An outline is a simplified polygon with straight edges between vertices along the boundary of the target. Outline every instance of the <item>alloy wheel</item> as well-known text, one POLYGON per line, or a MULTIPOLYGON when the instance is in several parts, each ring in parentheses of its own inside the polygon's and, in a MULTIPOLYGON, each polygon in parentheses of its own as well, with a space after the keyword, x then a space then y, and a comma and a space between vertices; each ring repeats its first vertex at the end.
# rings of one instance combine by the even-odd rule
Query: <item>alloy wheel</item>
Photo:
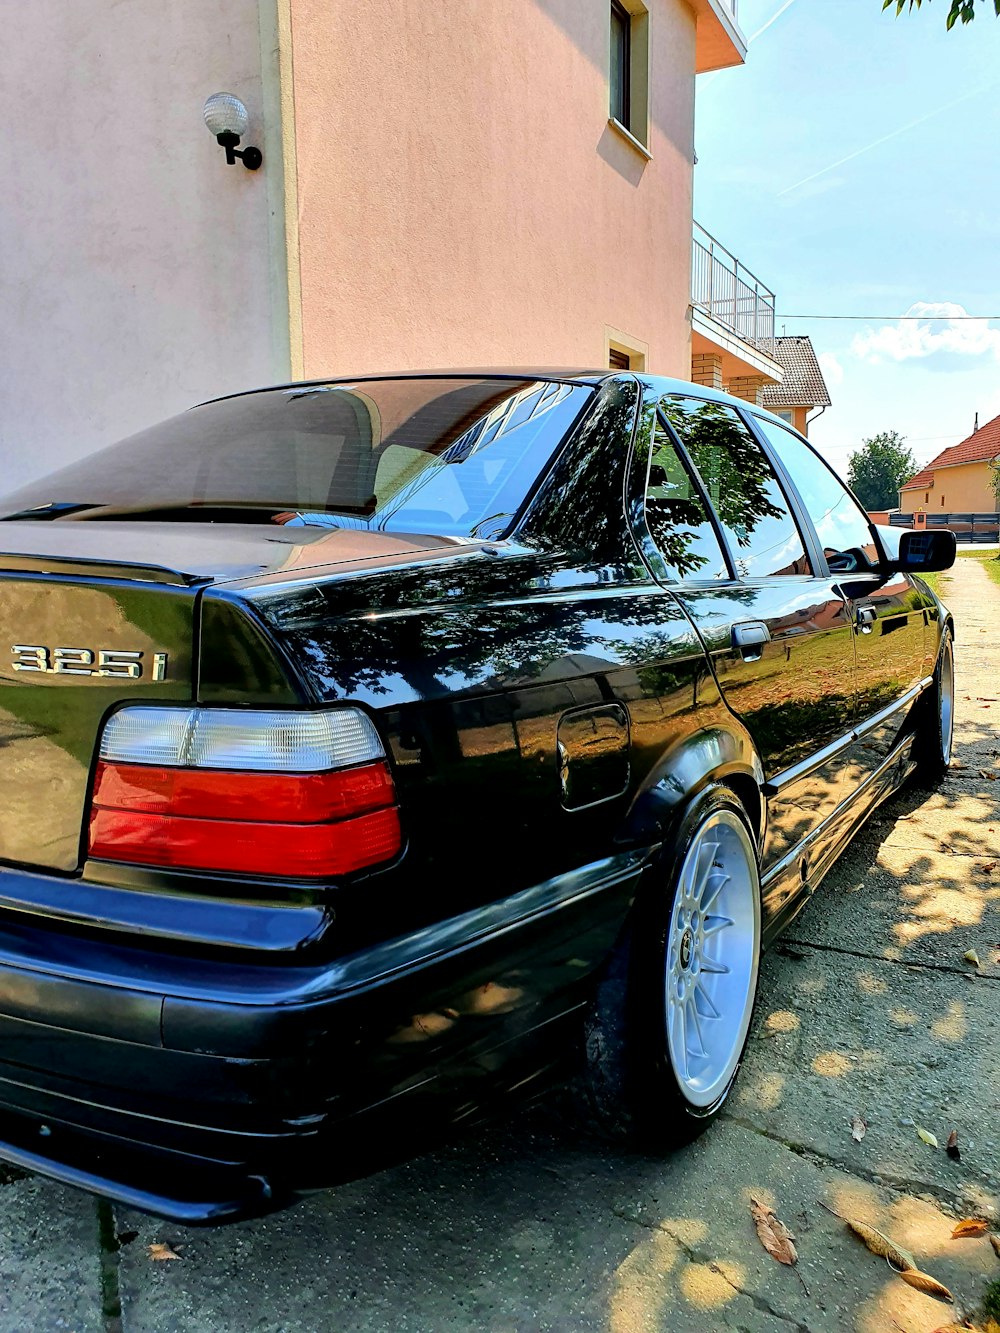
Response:
POLYGON ((939 684, 938 688, 941 755, 943 765, 946 769, 951 761, 954 725, 954 660, 953 649, 950 637, 948 637, 943 648, 939 670, 939 684))
POLYGON ((761 921, 759 882, 754 847, 745 825, 736 812, 721 808, 708 816, 695 833, 682 863, 667 938, 666 997, 667 1043, 673 1072, 688 1102, 696 1108, 710 1108, 725 1092, 737 1069, 748 1031, 755 998, 759 960, 761 921))

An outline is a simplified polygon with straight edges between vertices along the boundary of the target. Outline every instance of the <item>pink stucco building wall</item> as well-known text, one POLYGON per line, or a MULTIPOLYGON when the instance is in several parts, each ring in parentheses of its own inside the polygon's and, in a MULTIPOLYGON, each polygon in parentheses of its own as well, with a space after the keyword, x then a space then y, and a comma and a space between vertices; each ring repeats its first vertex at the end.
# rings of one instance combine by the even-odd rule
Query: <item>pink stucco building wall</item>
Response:
POLYGON ((648 157, 608 122, 609 12, 607 0, 410 0, 370 0, 331 7, 327 0, 289 0, 294 77, 295 214, 301 301, 300 368, 307 377, 395 368, 509 364, 606 366, 609 338, 645 354, 645 369, 687 377, 690 366, 689 294, 696 17, 684 0, 649 0, 650 133, 648 157))

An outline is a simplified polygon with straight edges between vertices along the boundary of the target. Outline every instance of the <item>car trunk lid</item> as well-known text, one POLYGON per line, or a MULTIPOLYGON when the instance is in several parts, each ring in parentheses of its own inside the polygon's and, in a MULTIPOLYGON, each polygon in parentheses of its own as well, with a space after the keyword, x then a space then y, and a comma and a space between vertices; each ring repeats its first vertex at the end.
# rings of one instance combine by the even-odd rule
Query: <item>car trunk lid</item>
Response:
POLYGON ((91 557, 55 559, 0 554, 0 862, 69 873, 78 868, 92 765, 104 717, 122 702, 190 700, 193 695, 193 647, 197 586, 180 572, 162 567, 95 562, 91 557))

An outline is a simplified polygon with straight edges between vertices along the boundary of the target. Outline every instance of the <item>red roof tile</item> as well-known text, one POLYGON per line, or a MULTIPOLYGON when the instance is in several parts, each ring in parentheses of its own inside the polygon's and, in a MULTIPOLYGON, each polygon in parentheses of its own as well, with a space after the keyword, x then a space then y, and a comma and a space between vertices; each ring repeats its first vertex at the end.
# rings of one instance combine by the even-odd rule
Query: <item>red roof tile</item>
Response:
POLYGON ((998 415, 961 442, 944 450, 902 486, 901 490, 923 487, 933 483, 934 473, 937 469, 954 465, 992 460, 1000 456, 1000 415, 998 415))
POLYGON ((934 474, 931 468, 929 467, 922 470, 901 486, 899 490, 926 488, 932 486, 934 482, 934 474))

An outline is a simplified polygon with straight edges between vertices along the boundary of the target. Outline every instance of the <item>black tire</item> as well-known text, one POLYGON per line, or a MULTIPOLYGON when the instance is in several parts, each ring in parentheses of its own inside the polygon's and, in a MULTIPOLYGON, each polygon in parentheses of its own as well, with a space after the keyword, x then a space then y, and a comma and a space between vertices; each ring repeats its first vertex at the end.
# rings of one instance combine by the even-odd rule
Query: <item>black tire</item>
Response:
POLYGON ((608 962, 585 1018, 584 1080, 592 1122, 606 1134, 647 1150, 666 1153, 703 1132, 719 1113, 735 1081, 743 1057, 756 995, 760 947, 760 897, 757 849, 745 811, 730 789, 712 784, 691 802, 679 822, 669 850, 649 872, 625 931, 608 962), (672 959, 671 937, 676 941, 674 911, 682 868, 700 833, 718 826, 715 817, 722 811, 731 825, 734 816, 746 835, 752 868, 753 913, 756 925, 744 1032, 734 1035, 735 1065, 724 1085, 708 1104, 695 1104, 675 1070, 667 1027, 676 1019, 672 989, 668 995, 668 969, 672 959))
POLYGON ((953 643, 950 629, 946 628, 934 674, 934 683, 921 701, 917 721, 912 755, 916 765, 916 779, 922 786, 935 787, 942 781, 951 765, 954 721, 954 664, 953 643))

